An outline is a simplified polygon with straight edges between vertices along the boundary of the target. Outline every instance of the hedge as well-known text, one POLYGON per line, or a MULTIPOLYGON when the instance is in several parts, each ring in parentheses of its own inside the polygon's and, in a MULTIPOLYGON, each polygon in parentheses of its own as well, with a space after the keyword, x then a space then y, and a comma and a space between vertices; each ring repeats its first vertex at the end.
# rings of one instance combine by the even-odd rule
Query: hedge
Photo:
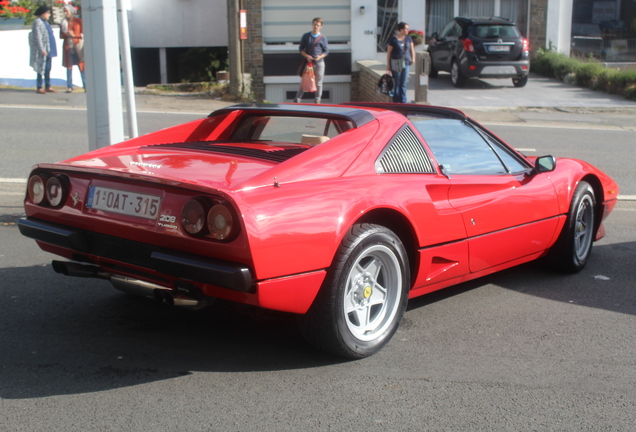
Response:
POLYGON ((593 59, 586 61, 568 57, 552 50, 541 49, 534 53, 531 63, 531 71, 544 76, 553 77, 582 87, 623 95, 630 100, 636 100, 636 70, 621 70, 609 69, 593 59))

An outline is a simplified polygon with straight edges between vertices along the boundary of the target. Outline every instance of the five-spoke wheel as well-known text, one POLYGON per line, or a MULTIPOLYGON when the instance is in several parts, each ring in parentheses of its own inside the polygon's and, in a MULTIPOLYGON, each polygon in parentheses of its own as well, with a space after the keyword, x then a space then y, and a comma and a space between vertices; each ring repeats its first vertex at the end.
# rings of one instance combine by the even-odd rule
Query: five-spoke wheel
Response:
POLYGON ((301 318, 301 327, 308 340, 319 348, 350 358, 362 358, 376 353, 389 341, 398 327, 406 306, 410 284, 410 277, 407 254, 401 241, 393 232, 382 226, 370 224, 359 224, 352 227, 340 247, 318 296, 307 314, 301 318))
POLYGON ((588 182, 581 181, 577 187, 572 199, 567 221, 556 243, 548 256, 549 263, 557 269, 568 272, 578 272, 584 268, 589 258, 592 248, 596 226, 596 212, 595 207, 596 203, 594 191, 588 182))

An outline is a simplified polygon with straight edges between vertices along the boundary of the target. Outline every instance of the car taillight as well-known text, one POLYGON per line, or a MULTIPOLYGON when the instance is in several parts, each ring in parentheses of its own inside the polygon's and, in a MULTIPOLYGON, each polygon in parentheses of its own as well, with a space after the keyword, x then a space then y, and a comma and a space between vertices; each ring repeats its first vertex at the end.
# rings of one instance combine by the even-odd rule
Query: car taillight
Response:
POLYGON ((182 209, 181 216, 181 224, 185 232, 192 235, 199 236, 208 236, 216 240, 225 241, 232 240, 236 235, 239 229, 239 225, 236 219, 234 210, 228 202, 211 201, 209 198, 197 197, 186 202, 182 209))
POLYGON ((41 205, 49 205, 53 207, 61 206, 64 203, 70 188, 70 183, 68 179, 65 175, 48 176, 47 174, 36 174, 29 178, 27 189, 27 194, 34 204, 41 205))
POLYGON ((29 197, 33 203, 38 204, 38 205, 44 202, 46 195, 45 185, 47 178, 42 175, 34 175, 30 177, 28 184, 27 191, 29 197))
POLYGON ((475 52, 475 49, 472 40, 468 38, 464 38, 466 39, 463 39, 463 46, 465 51, 468 52, 475 52))
POLYGON ((529 41, 525 38, 523 38, 522 41, 522 52, 528 52, 529 50, 529 41))
POLYGON ((65 198, 68 192, 68 182, 66 177, 62 175, 57 175, 59 176, 52 177, 47 180, 46 187, 46 198, 51 206, 57 207, 64 203, 65 198))
POLYGON ((187 232, 194 235, 198 235, 203 233, 206 227, 206 207, 203 202, 198 199, 191 199, 183 206, 181 222, 184 229, 187 232))
POLYGON ((230 240, 235 236, 238 231, 238 224, 234 217, 231 209, 227 203, 221 203, 213 206, 209 213, 208 212, 207 223, 208 229, 211 237, 218 240, 230 240))

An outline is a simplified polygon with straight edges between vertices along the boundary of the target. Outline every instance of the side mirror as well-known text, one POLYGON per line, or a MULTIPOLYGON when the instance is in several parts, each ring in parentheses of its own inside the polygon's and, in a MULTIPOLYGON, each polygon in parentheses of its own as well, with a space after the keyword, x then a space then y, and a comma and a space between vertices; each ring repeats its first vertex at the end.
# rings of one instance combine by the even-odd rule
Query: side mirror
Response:
POLYGON ((547 155, 545 156, 537 157, 534 170, 537 173, 542 173, 554 171, 556 167, 556 159, 551 155, 547 155))

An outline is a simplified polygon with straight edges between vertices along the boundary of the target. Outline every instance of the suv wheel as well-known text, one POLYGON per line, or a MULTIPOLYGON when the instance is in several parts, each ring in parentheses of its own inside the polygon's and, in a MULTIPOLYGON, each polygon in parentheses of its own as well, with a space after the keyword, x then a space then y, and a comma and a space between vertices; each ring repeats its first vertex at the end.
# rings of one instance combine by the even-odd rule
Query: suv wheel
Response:
POLYGON ((430 64, 429 77, 434 78, 438 77, 438 71, 435 67, 435 66, 431 59, 430 64))
POLYGON ((523 87, 526 85, 528 80, 528 76, 526 74, 526 76, 514 78, 512 78, 513 85, 516 87, 523 87))
POLYGON ((456 60, 453 60, 451 67, 451 78, 452 84, 456 87, 463 87, 465 83, 466 79, 466 78, 462 73, 456 60))

